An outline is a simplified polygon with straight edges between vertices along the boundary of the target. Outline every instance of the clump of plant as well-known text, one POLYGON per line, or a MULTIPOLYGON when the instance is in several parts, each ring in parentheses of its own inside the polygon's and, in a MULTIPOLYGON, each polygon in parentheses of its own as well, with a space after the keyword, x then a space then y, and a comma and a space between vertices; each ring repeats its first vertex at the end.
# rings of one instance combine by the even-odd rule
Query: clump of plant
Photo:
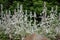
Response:
MULTIPOLYGON (((7 10, 4 12, 1 7, 1 15, 0 26, 1 24, 0 28, 3 28, 1 29, 5 32, 4 33, 8 35, 10 39, 15 39, 20 38, 21 39, 22 38, 23 40, 23 36, 24 38, 26 34, 38 33, 39 34, 44 35, 52 39, 54 38, 55 40, 55 36, 59 33, 60 33, 59 28, 60 24, 57 14, 56 16, 57 12, 57 5, 55 10, 54 11, 52 6, 50 13, 49 11, 50 15, 47 15, 47 11, 46 2, 44 2, 44 3, 43 11, 40 13, 44 15, 40 17, 42 18, 41 23, 40 21, 37 25, 37 20, 34 18, 38 17, 36 16, 36 12, 34 12, 34 14, 31 12, 28 14, 27 10, 23 11, 23 9, 22 5, 17 4, 17 9, 18 10, 14 9, 14 13, 15 14, 11 15, 11 11, 9 10, 7 10), (32 20, 33 17, 34 20, 32 20), (38 26, 39 26, 39 27, 38 28, 38 26), (20 36, 19 37, 19 35, 20 35, 20 36)), ((1 6, 2 8, 2 5, 1 6)))

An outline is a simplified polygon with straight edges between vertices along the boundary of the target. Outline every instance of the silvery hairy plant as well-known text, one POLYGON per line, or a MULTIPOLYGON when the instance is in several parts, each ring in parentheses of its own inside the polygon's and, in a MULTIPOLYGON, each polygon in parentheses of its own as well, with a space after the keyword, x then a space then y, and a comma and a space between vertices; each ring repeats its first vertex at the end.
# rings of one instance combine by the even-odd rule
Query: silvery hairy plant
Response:
POLYGON ((46 15, 43 15, 42 20, 40 23, 40 27, 42 31, 41 32, 40 34, 44 34, 47 35, 48 33, 48 37, 50 37, 53 38, 51 37, 55 38, 55 37, 59 32, 60 28, 59 30, 59 20, 56 14, 57 14, 57 5, 55 11, 52 6, 49 17, 48 14, 46 17, 47 12, 47 8, 46 5, 44 6, 45 10, 44 8, 42 13, 46 15))
MULTIPOLYGON (((35 19, 37 16, 36 17, 36 12, 34 12, 34 16, 31 11, 28 15, 28 10, 23 11, 23 5, 19 5, 19 3, 17 3, 17 9, 18 10, 14 9, 14 13, 15 14, 11 15, 11 11, 10 10, 6 10, 4 13, 3 8, 2 4, 1 6, 1 15, 0 19, 1 17, 0 22, 0 26, 1 24, 0 28, 2 28, 2 29, 6 35, 7 33, 11 39, 12 37, 12 35, 17 35, 15 34, 20 35, 23 37, 27 34, 25 33, 31 33, 29 34, 38 33, 44 35, 50 34, 48 36, 56 37, 55 36, 55 35, 60 33, 59 29, 60 31, 60 26, 59 28, 60 24, 60 20, 59 22, 60 18, 58 20, 57 14, 56 16, 57 12, 57 7, 58 9, 57 5, 55 11, 53 7, 52 6, 50 13, 49 11, 50 15, 48 17, 47 12, 46 2, 44 2, 43 11, 40 13, 44 15, 40 18, 42 18, 41 23, 40 21, 37 25, 37 20, 35 19), (32 18, 33 16, 34 18, 34 20, 32 20, 32 18), (39 28, 38 26, 39 24, 39 28)), ((59 14, 60 14, 60 13, 59 12, 59 14)))
MULTIPOLYGON (((0 20, 0 24, 2 27, 5 33, 5 34, 9 34, 10 39, 12 36, 12 35, 19 34, 23 36, 26 34, 24 33, 34 33, 34 32, 37 28, 36 22, 35 18, 33 24, 32 23, 32 19, 31 21, 32 17, 32 13, 31 11, 29 15, 27 15, 27 10, 25 11, 25 15, 24 13, 22 9, 23 9, 21 4, 20 6, 18 2, 17 7, 17 11, 15 8, 14 11, 14 15, 11 15, 11 11, 10 10, 6 10, 5 13, 5 15, 2 9, 2 4, 1 7, 1 15, 2 13, 1 18, 3 19, 0 20), (31 20, 29 21, 28 22, 28 17, 31 17, 29 19, 31 20)), ((34 17, 36 17, 36 13, 34 11, 34 17)))

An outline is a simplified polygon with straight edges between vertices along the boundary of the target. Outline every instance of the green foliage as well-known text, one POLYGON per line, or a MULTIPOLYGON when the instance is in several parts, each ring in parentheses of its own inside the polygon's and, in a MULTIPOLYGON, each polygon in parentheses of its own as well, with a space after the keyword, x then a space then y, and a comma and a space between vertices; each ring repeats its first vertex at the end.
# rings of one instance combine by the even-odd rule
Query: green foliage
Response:
MULTIPOLYGON (((47 6, 50 11, 50 8, 55 5, 58 5, 59 6, 59 0, 0 0, 0 5, 2 3, 4 6, 4 10, 9 9, 13 11, 14 8, 16 8, 16 4, 18 3, 23 4, 24 8, 22 9, 26 10, 27 8, 27 10, 36 11, 38 13, 40 13, 42 11, 43 1, 46 1, 47 2, 47 6)), ((60 9, 60 8, 59 8, 59 9, 60 9)))
POLYGON ((0 40, 8 40, 8 36, 5 34, 3 34, 5 33, 1 31, 0 34, 0 40))

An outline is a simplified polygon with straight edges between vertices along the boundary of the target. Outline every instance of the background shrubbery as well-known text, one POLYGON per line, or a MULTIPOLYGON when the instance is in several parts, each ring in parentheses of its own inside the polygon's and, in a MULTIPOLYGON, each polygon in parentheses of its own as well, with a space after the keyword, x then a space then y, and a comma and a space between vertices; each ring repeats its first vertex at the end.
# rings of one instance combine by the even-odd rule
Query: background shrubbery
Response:
POLYGON ((58 11, 60 11, 60 0, 0 0, 0 4, 3 4, 4 6, 4 10, 7 9, 14 10, 12 9, 16 8, 17 3, 23 4, 24 9, 31 10, 32 11, 36 11, 38 13, 42 11, 43 1, 46 1, 47 2, 47 6, 50 11, 50 9, 53 5, 54 8, 54 5, 58 5, 59 6, 58 10, 59 9, 58 11))

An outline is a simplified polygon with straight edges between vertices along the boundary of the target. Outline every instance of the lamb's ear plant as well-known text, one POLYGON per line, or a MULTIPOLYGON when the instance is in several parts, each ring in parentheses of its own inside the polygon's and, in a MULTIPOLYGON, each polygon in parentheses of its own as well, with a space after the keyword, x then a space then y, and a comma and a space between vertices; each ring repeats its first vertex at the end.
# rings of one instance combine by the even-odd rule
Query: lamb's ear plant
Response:
MULTIPOLYGON (((17 37, 20 38, 21 36, 22 38, 25 37, 26 34, 38 33, 38 34, 44 35, 50 38, 54 38, 55 39, 55 37, 57 34, 60 34, 60 31, 59 31, 60 30, 60 27, 59 26, 60 26, 60 21, 59 22, 60 18, 58 19, 58 16, 56 15, 58 12, 57 12, 57 5, 55 11, 54 8, 52 6, 51 11, 49 13, 50 13, 50 15, 47 15, 47 11, 48 11, 47 7, 46 7, 46 2, 44 2, 43 11, 40 13, 44 15, 41 17, 42 19, 41 22, 40 22, 37 24, 37 20, 35 19, 37 16, 36 16, 36 12, 34 12, 34 16, 33 13, 31 12, 28 14, 28 10, 25 10, 25 12, 23 11, 23 8, 22 5, 19 5, 19 3, 17 4, 17 10, 15 8, 13 13, 15 14, 11 15, 11 11, 10 10, 6 10, 6 12, 4 12, 1 4, 1 19, 0 19, 0 28, 3 28, 1 29, 5 34, 9 35, 10 39, 12 39, 13 38, 14 39, 14 38, 17 38, 17 37), (34 20, 31 19, 34 18, 34 20), (40 26, 38 27, 38 25, 40 26), (19 34, 20 36, 18 36, 19 34)), ((59 14, 60 15, 60 14, 59 14)), ((59 16, 60 17, 60 16, 59 16)))

